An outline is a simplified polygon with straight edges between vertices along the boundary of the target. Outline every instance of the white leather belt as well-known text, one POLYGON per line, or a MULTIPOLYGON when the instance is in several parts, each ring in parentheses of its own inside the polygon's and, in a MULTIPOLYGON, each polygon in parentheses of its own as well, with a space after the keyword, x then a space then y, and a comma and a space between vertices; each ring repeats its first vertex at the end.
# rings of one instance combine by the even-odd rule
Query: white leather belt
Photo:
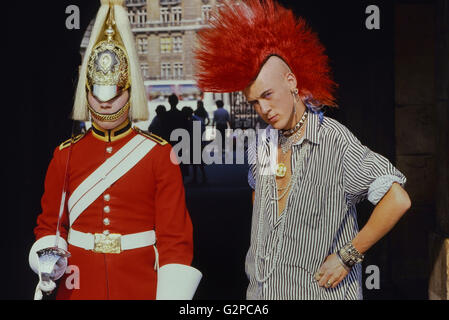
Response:
POLYGON ((124 250, 129 250, 154 245, 156 242, 156 238, 154 230, 124 235, 113 233, 106 234, 102 233, 86 233, 75 230, 71 228, 68 235, 68 242, 72 245, 99 253, 119 253, 124 250))

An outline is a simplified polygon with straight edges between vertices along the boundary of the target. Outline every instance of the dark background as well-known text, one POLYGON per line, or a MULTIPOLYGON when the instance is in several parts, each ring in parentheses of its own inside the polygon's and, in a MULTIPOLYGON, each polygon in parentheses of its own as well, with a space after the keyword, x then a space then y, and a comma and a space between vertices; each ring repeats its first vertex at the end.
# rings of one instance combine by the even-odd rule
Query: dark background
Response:
MULTIPOLYGON (((34 240, 33 230, 40 205, 46 169, 55 147, 70 136, 71 126, 70 115, 80 60, 79 47, 84 31, 98 9, 98 1, 60 0, 45 3, 27 2, 9 2, 6 11, 6 47, 7 57, 3 59, 3 77, 6 82, 2 96, 7 98, 3 103, 4 124, 3 139, 6 145, 2 175, 6 189, 3 193, 1 275, 7 275, 0 283, 0 299, 32 299, 37 278, 28 266, 28 252, 34 240), (79 30, 66 30, 65 25, 65 8, 72 4, 78 5, 81 13, 81 25, 79 30)), ((396 163, 395 119, 394 16, 395 4, 402 2, 425 2, 419 1, 280 1, 308 20, 327 49, 335 80, 339 85, 337 97, 340 109, 326 112, 347 126, 367 146, 396 163), (378 5, 381 13, 381 30, 367 30, 365 26, 365 8, 370 4, 378 5)), ((195 256, 194 263, 205 275, 196 295, 197 299, 244 299, 247 282, 244 273, 244 257, 249 244, 251 208, 249 187, 241 184, 245 179, 245 171, 241 169, 242 175, 235 179, 239 197, 234 197, 232 182, 224 186, 216 186, 203 195, 187 187, 187 202, 195 228, 195 256), (214 199, 220 200, 220 206, 214 199)), ((381 290, 364 290, 365 299, 427 299, 427 282, 421 279, 406 289, 395 285, 391 275, 394 253, 391 244, 394 231, 370 250, 364 265, 376 264, 381 269, 381 290)), ((360 224, 364 223, 373 207, 365 201, 359 208, 360 224)))

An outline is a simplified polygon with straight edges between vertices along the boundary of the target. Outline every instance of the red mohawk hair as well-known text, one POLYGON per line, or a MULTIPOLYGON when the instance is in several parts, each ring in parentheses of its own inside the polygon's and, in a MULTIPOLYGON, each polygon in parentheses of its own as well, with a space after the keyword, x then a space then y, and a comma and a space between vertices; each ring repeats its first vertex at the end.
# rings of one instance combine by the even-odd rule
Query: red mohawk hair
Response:
POLYGON ((197 84, 205 92, 228 92, 241 91, 254 81, 263 65, 270 56, 277 55, 286 62, 297 79, 300 95, 312 97, 314 101, 322 105, 335 106, 335 99, 333 95, 336 85, 331 78, 328 57, 324 54, 325 50, 315 33, 311 31, 302 18, 296 18, 292 12, 271 0, 250 0, 231 3, 227 2, 215 13, 210 21, 210 26, 203 29, 198 33, 198 46, 195 51, 197 84))

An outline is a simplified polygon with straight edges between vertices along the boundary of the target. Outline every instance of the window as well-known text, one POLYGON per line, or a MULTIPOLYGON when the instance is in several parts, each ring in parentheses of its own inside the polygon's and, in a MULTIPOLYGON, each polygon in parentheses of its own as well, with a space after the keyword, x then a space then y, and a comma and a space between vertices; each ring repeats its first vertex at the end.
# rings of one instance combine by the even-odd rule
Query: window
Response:
POLYGON ((128 13, 128 17, 131 25, 135 24, 135 12, 133 11, 129 11, 128 13))
POLYGON ((160 8, 160 21, 164 23, 166 23, 170 21, 169 9, 165 7, 161 7, 163 8, 160 8))
POLYGON ((147 20, 147 13, 146 8, 142 8, 137 11, 137 23, 140 25, 145 25, 147 20))
POLYGON ((182 52, 183 39, 182 36, 177 36, 173 37, 173 52, 180 53, 178 52, 182 52))
POLYGON ((161 66, 161 78, 164 79, 169 79, 171 71, 171 68, 169 63, 162 63, 161 66))
POLYGON ((148 43, 148 39, 146 37, 142 38, 141 37, 137 39, 138 45, 138 53, 141 54, 147 54, 148 43))
POLYGON ((160 40, 160 52, 163 53, 170 53, 172 50, 172 38, 168 37, 161 37, 160 40))
POLYGON ((174 66, 173 75, 175 79, 179 79, 183 77, 183 64, 181 63, 174 63, 174 66))
POLYGON ((176 22, 181 22, 182 16, 182 8, 180 7, 174 7, 170 10, 172 11, 173 21, 176 22))
POLYGON ((142 74, 144 79, 147 79, 149 76, 149 68, 147 63, 143 63, 142 65, 141 63, 141 68, 142 74))
POLYGON ((210 18, 210 13, 212 8, 211 5, 203 5, 201 8, 201 17, 203 22, 207 22, 210 18))

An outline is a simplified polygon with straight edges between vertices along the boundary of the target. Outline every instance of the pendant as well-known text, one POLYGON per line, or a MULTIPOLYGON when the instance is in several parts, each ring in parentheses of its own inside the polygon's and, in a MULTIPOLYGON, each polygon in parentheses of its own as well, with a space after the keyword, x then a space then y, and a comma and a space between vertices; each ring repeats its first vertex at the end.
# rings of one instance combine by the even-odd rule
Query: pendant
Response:
POLYGON ((281 178, 285 176, 287 169, 287 168, 284 163, 278 163, 276 167, 276 176, 281 178))

